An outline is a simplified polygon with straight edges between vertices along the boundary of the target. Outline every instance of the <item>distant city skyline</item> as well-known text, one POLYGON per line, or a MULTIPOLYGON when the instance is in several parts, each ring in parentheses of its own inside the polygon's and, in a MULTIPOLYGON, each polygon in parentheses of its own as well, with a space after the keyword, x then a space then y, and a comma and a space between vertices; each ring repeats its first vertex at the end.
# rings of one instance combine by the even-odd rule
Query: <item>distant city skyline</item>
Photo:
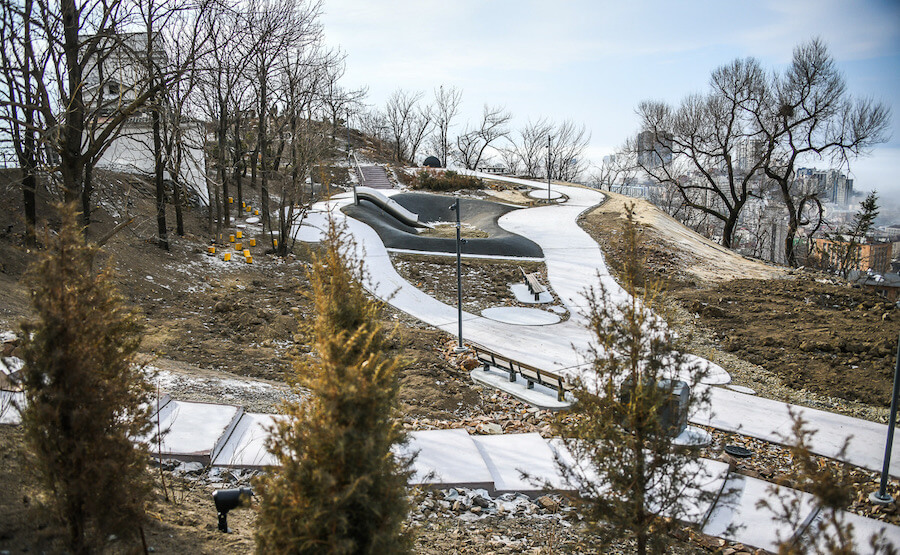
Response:
MULTIPOLYGON (((593 136, 587 154, 594 165, 639 131, 635 108, 642 99, 658 99, 674 104, 689 94, 706 90, 711 70, 738 57, 756 56, 767 70, 781 70, 790 60, 795 46, 817 36, 826 42, 853 95, 882 101, 892 108, 891 138, 868 156, 850 164, 856 190, 877 190, 886 209, 900 201, 900 4, 889 1, 850 2, 831 0, 767 1, 751 3, 717 1, 609 3, 586 0, 557 2, 457 0, 451 3, 420 1, 325 0, 323 23, 327 42, 347 53, 347 71, 343 83, 349 87, 368 86, 368 103, 381 108, 393 90, 424 91, 428 100, 439 85, 458 87, 463 93, 461 112, 454 129, 458 134, 468 121, 476 119, 484 104, 503 105, 514 114, 513 129, 540 117, 584 123, 593 136)), ((802 165, 829 168, 828 161, 807 161, 802 165)))

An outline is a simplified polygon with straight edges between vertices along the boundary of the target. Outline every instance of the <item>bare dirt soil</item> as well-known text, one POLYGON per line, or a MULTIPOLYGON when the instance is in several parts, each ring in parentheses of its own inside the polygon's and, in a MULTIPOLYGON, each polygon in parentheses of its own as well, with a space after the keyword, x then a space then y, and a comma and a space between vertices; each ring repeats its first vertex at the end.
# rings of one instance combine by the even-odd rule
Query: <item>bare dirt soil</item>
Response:
POLYGON ((624 203, 634 203, 636 218, 643 235, 643 254, 649 276, 661 284, 667 300, 677 306, 700 348, 698 354, 708 355, 734 375, 749 367, 779 381, 782 388, 773 388, 766 396, 880 420, 885 407, 889 406, 898 333, 900 329, 900 309, 870 291, 851 288, 837 278, 816 272, 790 271, 728 252, 680 226, 674 234, 671 219, 647 202, 611 194, 609 202, 583 216, 582 226, 601 244, 612 270, 618 270, 623 250, 620 242, 624 203), (858 404, 882 410, 873 411, 852 410, 858 404))
MULTIPOLYGON (((477 314, 487 308, 502 306, 534 306, 518 302, 510 288, 511 284, 524 283, 522 271, 538 274, 539 280, 543 285, 548 286, 546 266, 542 262, 497 260, 470 258, 465 258, 461 260, 462 290, 462 305, 464 310, 477 314)), ((457 296, 456 257, 436 256, 424 254, 403 253, 391 255, 391 260, 400 275, 423 291, 450 306, 457 306, 457 296)), ((562 304, 555 298, 553 303, 541 307, 555 306, 561 311, 565 310, 562 304)))

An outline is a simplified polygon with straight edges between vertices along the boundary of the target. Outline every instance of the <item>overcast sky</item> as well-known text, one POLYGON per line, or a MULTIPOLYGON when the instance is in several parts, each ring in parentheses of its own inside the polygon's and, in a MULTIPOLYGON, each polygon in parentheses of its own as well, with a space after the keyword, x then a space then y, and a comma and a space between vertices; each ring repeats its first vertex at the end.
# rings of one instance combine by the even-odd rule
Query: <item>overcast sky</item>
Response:
POLYGON ((779 69, 789 62, 794 46, 817 35, 826 41, 854 96, 870 96, 891 106, 893 112, 891 140, 851 166, 857 190, 877 189, 885 204, 900 203, 900 2, 895 0, 871 1, 825 0, 638 2, 490 0, 324 0, 324 27, 328 43, 340 46, 347 55, 346 87, 368 86, 368 102, 381 107, 394 89, 430 92, 443 83, 463 90, 463 107, 455 132, 479 114, 484 103, 505 105, 515 116, 515 128, 541 116, 584 123, 593 136, 588 154, 595 164, 638 130, 635 107, 642 99, 661 99, 674 104, 689 93, 705 91, 711 70, 737 57, 756 56, 768 69, 779 69))

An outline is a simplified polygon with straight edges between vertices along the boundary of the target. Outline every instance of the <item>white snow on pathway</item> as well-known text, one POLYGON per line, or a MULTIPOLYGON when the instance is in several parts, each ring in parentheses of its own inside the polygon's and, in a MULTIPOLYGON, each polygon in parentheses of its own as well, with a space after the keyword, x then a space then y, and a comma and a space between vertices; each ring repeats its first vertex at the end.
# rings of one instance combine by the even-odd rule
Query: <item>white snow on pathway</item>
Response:
MULTIPOLYGON (((476 342, 509 358, 559 374, 573 376, 586 369, 585 356, 592 339, 584 324, 586 304, 584 293, 587 287, 602 283, 611 299, 625 300, 627 294, 610 275, 599 247, 577 223, 578 216, 603 201, 603 193, 585 188, 553 184, 551 188, 567 198, 561 203, 512 211, 501 218, 499 224, 509 231, 520 234, 538 243, 544 251, 550 285, 571 312, 570 320, 546 326, 519 326, 495 321, 463 312, 463 339, 476 342)), ((457 310, 429 296, 402 278, 393 267, 386 249, 373 229, 356 220, 344 217, 339 208, 352 200, 344 198, 330 203, 319 203, 297 234, 302 241, 318 241, 329 209, 341 221, 345 221, 357 244, 357 254, 363 261, 370 280, 366 287, 373 294, 412 316, 452 334, 457 334, 457 310)), ((789 433, 788 405, 718 387, 712 387, 712 410, 692 416, 690 421, 771 441, 780 441, 778 434, 789 433)), ((884 425, 807 408, 795 407, 818 432, 812 441, 815 454, 834 457, 845 440, 850 438, 851 446, 846 455, 847 462, 880 472, 887 429, 884 425)), ((728 373, 715 364, 692 355, 690 360, 709 369, 713 376, 707 383, 722 384, 729 381, 728 373)), ((895 442, 891 462, 892 475, 900 476, 900 446, 895 442)), ((540 188, 536 182, 488 175, 479 176, 540 188)))

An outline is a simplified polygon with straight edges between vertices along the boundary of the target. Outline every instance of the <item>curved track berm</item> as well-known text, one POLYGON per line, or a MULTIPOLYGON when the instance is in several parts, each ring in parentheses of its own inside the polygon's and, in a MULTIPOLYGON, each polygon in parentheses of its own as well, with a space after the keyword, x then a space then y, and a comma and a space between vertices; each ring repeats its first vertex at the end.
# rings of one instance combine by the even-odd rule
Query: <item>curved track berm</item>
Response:
MULTIPOLYGON (((367 224, 375 230, 387 248, 431 252, 456 253, 456 240, 451 238, 426 237, 419 235, 416 227, 430 227, 425 223, 455 223, 456 213, 450 209, 457 197, 425 193, 404 193, 393 195, 388 205, 382 199, 366 194, 358 194, 360 205, 348 205, 342 209, 345 214, 367 224), (404 210, 399 210, 393 204, 404 210)), ((502 256, 532 258, 543 258, 543 252, 538 244, 522 236, 504 230, 497 223, 501 216, 517 208, 484 200, 460 198, 462 221, 487 233, 490 237, 467 239, 461 248, 463 254, 487 256, 502 256)))

